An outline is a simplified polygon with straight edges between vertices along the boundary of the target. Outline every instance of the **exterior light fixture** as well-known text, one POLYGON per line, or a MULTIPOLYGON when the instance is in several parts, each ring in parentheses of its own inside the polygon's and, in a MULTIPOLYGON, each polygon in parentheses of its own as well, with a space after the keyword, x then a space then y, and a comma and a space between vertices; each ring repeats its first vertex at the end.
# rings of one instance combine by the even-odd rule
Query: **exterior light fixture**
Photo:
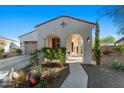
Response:
POLYGON ((87 41, 89 44, 90 42, 90 38, 88 36, 87 41))

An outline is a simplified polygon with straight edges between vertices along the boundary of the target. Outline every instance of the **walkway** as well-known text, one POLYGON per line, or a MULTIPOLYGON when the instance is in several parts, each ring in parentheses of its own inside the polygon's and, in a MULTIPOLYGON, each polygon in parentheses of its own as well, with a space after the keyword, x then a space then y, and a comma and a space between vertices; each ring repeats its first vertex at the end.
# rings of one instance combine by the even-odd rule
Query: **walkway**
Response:
POLYGON ((25 55, 20 55, 22 56, 17 56, 9 58, 4 59, 0 59, 0 71, 10 71, 12 67, 13 68, 16 70, 22 69, 23 68, 30 64, 29 60, 29 56, 25 55))
POLYGON ((82 67, 80 63, 71 63, 69 64, 70 70, 70 74, 69 75, 62 85, 61 88, 87 88, 88 78, 88 76, 82 67))

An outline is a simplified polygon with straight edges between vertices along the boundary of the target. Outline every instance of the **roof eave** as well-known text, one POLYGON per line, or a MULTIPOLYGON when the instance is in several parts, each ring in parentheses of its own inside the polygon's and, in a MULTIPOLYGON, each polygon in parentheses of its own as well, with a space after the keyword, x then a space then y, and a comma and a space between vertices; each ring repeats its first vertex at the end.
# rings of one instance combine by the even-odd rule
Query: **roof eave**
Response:
POLYGON ((58 19, 62 17, 66 17, 76 20, 90 24, 95 25, 97 24, 93 22, 91 22, 77 18, 69 16, 62 15, 64 16, 60 16, 47 21, 42 23, 35 26, 36 27, 46 24, 54 20, 58 19))
POLYGON ((19 36, 17 37, 19 38, 31 33, 35 32, 36 30, 29 32, 19 36))

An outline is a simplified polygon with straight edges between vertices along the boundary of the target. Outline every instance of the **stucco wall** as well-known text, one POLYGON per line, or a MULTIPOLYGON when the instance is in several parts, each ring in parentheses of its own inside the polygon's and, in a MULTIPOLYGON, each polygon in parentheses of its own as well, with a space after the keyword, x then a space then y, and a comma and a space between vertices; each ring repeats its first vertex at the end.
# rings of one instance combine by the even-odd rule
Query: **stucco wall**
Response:
POLYGON ((19 48, 20 46, 19 42, 18 41, 14 41, 5 39, 0 39, 1 40, 5 41, 6 45, 2 47, 5 49, 5 52, 10 52, 10 47, 13 48, 19 48), (14 47, 12 44, 12 43, 16 45, 18 47, 14 47))
POLYGON ((39 26, 35 29, 38 31, 38 49, 40 49, 45 46, 44 43, 44 39, 50 34, 57 35, 61 40, 61 45, 62 47, 66 47, 66 43, 68 35, 73 34, 77 34, 81 35, 83 39, 84 45, 83 47, 85 51, 84 52, 84 56, 83 60, 84 58, 83 62, 87 64, 91 63, 92 58, 91 43, 88 44, 87 39, 89 36, 91 42, 92 40, 92 28, 95 26, 84 22, 82 22, 68 18, 64 17, 61 18, 60 18, 56 20, 50 22, 44 25, 39 26), (66 24, 64 28, 61 25, 61 23, 64 21, 66 24))

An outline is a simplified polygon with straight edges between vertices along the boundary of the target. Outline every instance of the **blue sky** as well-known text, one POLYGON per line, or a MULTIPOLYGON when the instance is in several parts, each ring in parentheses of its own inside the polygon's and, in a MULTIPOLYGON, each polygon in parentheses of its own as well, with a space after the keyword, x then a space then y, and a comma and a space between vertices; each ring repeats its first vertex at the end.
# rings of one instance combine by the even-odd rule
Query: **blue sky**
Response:
MULTIPOLYGON (((98 18, 98 10, 105 6, 83 6, 85 5, 79 6, 63 6, 57 5, 59 6, 0 6, 0 35, 10 38, 14 39, 18 39, 18 35, 19 36, 23 34, 34 30, 34 26, 35 26, 40 23, 44 22, 55 17, 62 15, 67 15, 79 18, 90 21, 95 22, 98 18)), ((100 25, 100 37, 103 37, 111 35, 115 36, 117 39, 121 37, 119 36, 117 36, 117 29, 116 27, 109 18, 105 17, 99 21, 100 25)))

